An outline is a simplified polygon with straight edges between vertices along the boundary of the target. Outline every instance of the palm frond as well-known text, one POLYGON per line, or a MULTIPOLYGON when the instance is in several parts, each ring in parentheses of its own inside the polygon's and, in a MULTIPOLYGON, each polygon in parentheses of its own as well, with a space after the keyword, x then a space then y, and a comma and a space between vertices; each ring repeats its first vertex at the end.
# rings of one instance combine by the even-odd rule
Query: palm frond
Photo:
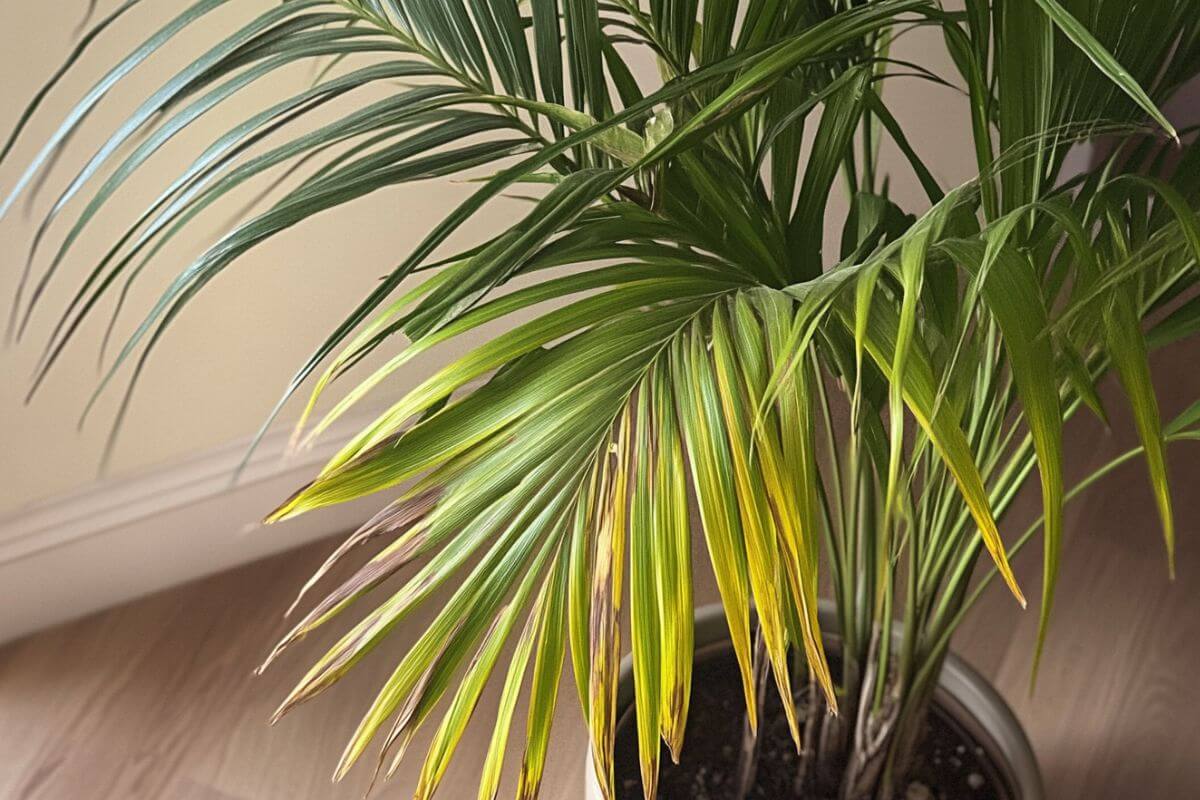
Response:
MULTIPOLYGON (((1140 445, 1154 487, 1170 565, 1176 536, 1165 448, 1198 438, 1196 406, 1164 426, 1150 377, 1149 351, 1199 331, 1200 150, 1159 111, 1176 87, 1200 71, 1200 14, 1194 0, 1126 4, 1099 0, 968 1, 954 13, 929 0, 791 3, 732 0, 292 0, 240 19, 136 105, 60 189, 37 228, 8 327, 16 337, 82 254, 80 239, 168 144, 269 76, 308 65, 318 76, 305 90, 272 101, 214 137, 146 206, 133 209, 116 242, 83 270, 46 343, 30 392, 37 391, 85 322, 114 299, 113 316, 168 243, 243 185, 265 182, 272 191, 176 275, 107 365, 96 396, 131 371, 114 436, 146 360, 194 297, 246 253, 316 214, 384 190, 457 175, 474 183, 473 191, 392 267, 298 369, 262 429, 315 376, 296 442, 310 441, 421 356, 452 340, 472 346, 397 399, 268 518, 272 521, 384 491, 391 501, 330 557, 296 601, 320 594, 266 661, 352 610, 361 614, 282 702, 279 715, 329 689, 442 587, 450 592, 369 707, 335 770, 339 778, 379 742, 378 772, 393 774, 427 721, 440 719, 419 772, 417 797, 434 795, 509 641, 513 641, 478 796, 497 797, 520 696, 529 683, 517 796, 534 799, 542 784, 563 661, 569 656, 600 785, 615 798, 616 691, 626 573, 642 786, 655 796, 662 740, 678 760, 691 701, 693 539, 704 538, 728 624, 751 728, 768 667, 798 747, 807 747, 798 696, 817 698, 860 730, 894 730, 879 772, 846 780, 875 780, 882 797, 928 702, 953 629, 979 592, 970 583, 981 555, 1023 603, 1009 559, 1040 531, 1044 546, 1037 664, 1051 617, 1068 501, 1114 466, 1068 487, 1062 462, 1066 423, 1083 406, 1108 419, 1096 385, 1113 373, 1127 395, 1140 445), (958 188, 938 183, 935 156, 914 147, 885 92, 893 66, 965 91, 979 177, 958 188), (513 187, 532 194, 526 215, 506 230, 446 257, 439 249, 513 187), (957 76, 893 58, 894 41, 916 27, 941 32, 957 76), (901 208, 878 161, 881 140, 890 139, 929 200, 925 207, 901 208), (1044 518, 1016 540, 1002 527, 1015 495, 1037 469, 1044 518), (824 580, 837 600, 843 643, 840 667, 828 662, 815 607, 824 580), (1061 174, 1070 147, 1099 134, 1119 140, 1113 157, 1073 178, 1061 174), (373 354, 385 356, 374 372, 326 403, 354 366, 373 354), (321 587, 370 542, 376 548, 337 586, 321 587), (655 84, 637 67, 640 49, 659 66, 655 84), (846 216, 833 219, 839 176, 846 187, 846 216), (506 330, 484 342, 471 338, 498 321, 506 330), (1164 154, 1188 141, 1174 167, 1164 154)), ((224 3, 199 0, 134 48, 78 100, 0 199, 0 218, 44 179, 57 155, 124 80, 224 3)), ((102 30, 137 19, 132 0, 97 21, 16 121, 1 163, 102 30)))

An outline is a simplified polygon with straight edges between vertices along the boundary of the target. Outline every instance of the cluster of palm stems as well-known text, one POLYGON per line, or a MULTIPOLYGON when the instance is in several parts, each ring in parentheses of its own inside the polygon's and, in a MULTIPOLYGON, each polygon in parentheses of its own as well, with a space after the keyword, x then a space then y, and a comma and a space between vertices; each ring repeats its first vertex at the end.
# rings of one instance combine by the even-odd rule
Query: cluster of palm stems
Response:
MULTIPOLYGON (((224 6, 242 7, 244 19, 141 102, 61 187, 40 224, 10 317, 9 336, 20 336, 51 280, 80 260, 76 291, 46 342, 33 391, 91 316, 122 313, 126 292, 145 269, 171 269, 158 252, 201 214, 246 183, 269 187, 260 204, 180 272, 113 357, 96 393, 125 382, 115 433, 146 359, 193 296, 248 250, 313 215, 385 188, 456 175, 472 178, 471 193, 374 286, 296 372, 276 410, 305 385, 312 391, 298 434, 310 440, 419 354, 521 311, 523 319, 431 374, 358 434, 271 521, 390 489, 392 501, 332 555, 306 592, 359 552, 370 552, 302 616, 268 660, 324 624, 359 615, 282 703, 279 715, 325 691, 425 603, 440 604, 368 708, 335 770, 340 778, 377 743, 376 771, 392 775, 422 727, 434 729, 415 794, 433 795, 493 673, 503 683, 478 796, 496 797, 511 737, 524 741, 516 795, 539 794, 566 653, 590 735, 597 780, 610 798, 622 620, 630 624, 641 776, 647 799, 654 796, 661 757, 684 748, 693 655, 692 541, 702 537, 718 585, 753 731, 765 684, 775 686, 800 753, 798 792, 886 800, 905 784, 953 630, 997 574, 1024 604, 1008 558, 1036 537, 1043 548, 1038 655, 1052 608, 1066 502, 1119 464, 1139 457, 1149 468, 1170 562, 1174 533, 1165 451, 1169 442, 1200 438, 1200 404, 1171 421, 1160 419, 1147 354, 1199 330, 1200 153, 1158 107, 1200 69, 1200 4, 1192 0, 969 0, 951 8, 933 0, 198 0, 104 73, 0 195, 0 216, 28 192, 48 193, 45 175, 106 95, 193 25, 224 6), (265 77, 314 63, 316 78, 214 138, 96 260, 73 246, 91 222, 170 140, 265 77), (964 94, 979 176, 964 186, 942 187, 889 106, 886 86, 899 76, 945 84, 964 94), (1064 423, 1081 410, 1108 419, 1097 384, 1113 374, 1142 444, 1070 488, 1062 464, 1064 423), (504 194, 527 198, 528 213, 502 233, 451 255, 444 243, 504 194), (890 56, 894 41, 919 28, 938 32, 956 70, 948 76, 890 56), (898 206, 878 165, 879 146, 889 140, 928 198, 918 209, 898 206), (1036 473, 1044 514, 1030 529, 1001 533, 998 522, 1036 473), (1112 154, 1080 173, 1061 175, 1068 149, 1101 136, 1112 154), (816 613, 822 591, 835 599, 841 644, 832 670, 816 613), (319 400, 370 354, 383 364, 327 406, 319 400), (848 197, 845 218, 834 219, 829 198, 848 197)), ((136 23, 140 0, 126 0, 97 18, 18 122, 0 157, 7 160, 42 103, 111 25, 136 23)))

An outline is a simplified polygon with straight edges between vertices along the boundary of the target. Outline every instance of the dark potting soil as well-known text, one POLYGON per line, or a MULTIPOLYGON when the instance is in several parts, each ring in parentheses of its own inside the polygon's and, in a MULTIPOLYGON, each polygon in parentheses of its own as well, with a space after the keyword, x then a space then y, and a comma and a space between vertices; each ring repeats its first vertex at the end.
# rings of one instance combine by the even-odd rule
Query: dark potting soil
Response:
MULTIPOLYGON (((709 650, 710 656, 698 660, 694 669, 692 696, 681 763, 675 766, 665 746, 662 750, 658 800, 735 800, 737 763, 744 716, 744 704, 739 675, 730 649, 709 650)), ((901 791, 896 800, 1008 800, 1004 784, 984 752, 937 707, 929 720, 925 740, 910 784, 901 791)), ((799 761, 777 694, 770 690, 759 733, 761 740, 757 779, 746 800, 833 800, 825 797, 797 796, 792 783, 799 761)), ((628 709, 619 723, 615 747, 617 800, 643 800, 633 710, 628 709)))

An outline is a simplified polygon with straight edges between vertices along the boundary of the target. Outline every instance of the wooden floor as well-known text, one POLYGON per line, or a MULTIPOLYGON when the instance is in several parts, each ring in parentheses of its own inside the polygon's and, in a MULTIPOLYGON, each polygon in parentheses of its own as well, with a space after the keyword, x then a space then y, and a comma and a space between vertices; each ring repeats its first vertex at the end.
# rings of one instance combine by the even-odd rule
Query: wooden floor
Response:
MULTIPOLYGON (((310 645, 261 679, 250 674, 283 626, 279 613, 332 545, 322 543, 153 596, 0 648, 0 798, 7 800, 283 800, 362 797, 370 769, 360 769, 335 788, 328 779, 341 747, 394 660, 386 651, 367 659, 343 685, 269 729, 265 720, 320 645, 310 645)), ((1178 579, 1168 584, 1156 519, 1140 463, 1128 465, 1067 515, 1069 535, 1050 646, 1035 695, 1028 694, 1029 659, 1036 613, 1020 613, 1001 591, 988 594, 957 639, 956 649, 996 682, 1026 726, 1043 766, 1051 800, 1181 800, 1200 796, 1200 550, 1194 521, 1200 519, 1200 446, 1174 455, 1180 537, 1178 579)), ((581 798, 583 735, 572 689, 564 687, 544 796, 554 800, 581 798)), ((488 738, 482 728, 474 729, 439 796, 455 800, 475 797, 474 771, 488 738)), ((382 798, 412 796, 417 758, 402 775, 376 794, 382 798)), ((1026 553, 1016 565, 1029 594, 1037 596, 1038 554, 1026 553)), ((1128 443, 1127 435, 1116 434, 1099 447, 1088 444, 1085 463, 1128 443)), ((388 648, 393 657, 423 620, 415 618, 388 648)), ((494 708, 494 686, 480 709, 494 708)), ((711 596, 711 586, 701 586, 697 596, 711 596)))

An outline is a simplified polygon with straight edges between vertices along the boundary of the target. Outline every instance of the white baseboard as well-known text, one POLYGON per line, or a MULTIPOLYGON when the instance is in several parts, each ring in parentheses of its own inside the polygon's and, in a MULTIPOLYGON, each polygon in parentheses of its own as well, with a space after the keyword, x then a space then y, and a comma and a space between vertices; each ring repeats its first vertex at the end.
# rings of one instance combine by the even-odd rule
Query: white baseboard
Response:
POLYGON ((267 435, 236 485, 230 479, 245 453, 248 441, 235 442, 141 474, 98 482, 81 490, 0 517, 0 642, 152 592, 354 528, 387 501, 378 496, 316 512, 277 525, 261 526, 258 521, 313 476, 340 445, 365 424, 368 418, 360 415, 335 423, 311 450, 287 455, 288 430, 267 435))

